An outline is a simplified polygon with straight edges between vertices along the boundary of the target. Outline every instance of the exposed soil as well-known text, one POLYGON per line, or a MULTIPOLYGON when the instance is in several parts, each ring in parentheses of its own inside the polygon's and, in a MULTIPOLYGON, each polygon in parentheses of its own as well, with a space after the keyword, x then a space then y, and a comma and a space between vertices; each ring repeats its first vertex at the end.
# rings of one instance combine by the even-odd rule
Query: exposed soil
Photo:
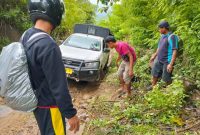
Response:
MULTIPOLYGON (((105 96, 109 96, 115 91, 116 87, 110 85, 105 82, 103 82, 99 85, 93 83, 89 83, 83 82, 77 83, 73 81, 69 81, 69 84, 70 92, 72 96, 74 105, 78 108, 78 114, 82 122, 81 128, 79 133, 77 133, 77 135, 81 135, 84 129, 84 123, 85 121, 89 121, 89 118, 86 110, 87 110, 88 103, 94 98, 104 95, 105 96)), ((38 135, 40 134, 36 122, 32 113, 27 113, 19 112, 12 110, 6 106, 4 104, 2 99, 0 99, 0 135, 38 135)), ((67 134, 72 135, 72 132, 67 134)))

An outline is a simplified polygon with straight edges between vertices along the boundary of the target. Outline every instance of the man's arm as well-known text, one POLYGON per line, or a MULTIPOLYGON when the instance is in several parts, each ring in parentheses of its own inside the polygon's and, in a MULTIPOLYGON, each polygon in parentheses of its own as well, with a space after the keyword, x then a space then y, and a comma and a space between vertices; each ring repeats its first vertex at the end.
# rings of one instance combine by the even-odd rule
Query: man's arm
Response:
POLYGON ((55 47, 49 51, 46 55, 42 56, 42 58, 41 65, 46 78, 49 86, 50 91, 52 92, 52 96, 53 96, 55 100, 57 105, 62 113, 63 115, 64 113, 65 117, 69 119, 75 115, 76 115, 76 109, 73 108, 72 100, 70 95, 69 93, 68 86, 65 74, 64 67, 59 49, 56 47, 55 47))
POLYGON ((159 49, 159 47, 154 54, 152 56, 150 60, 150 62, 153 62, 157 56, 159 49))
POLYGON ((177 55, 177 50, 173 50, 172 61, 171 59, 170 65, 174 66, 173 65, 175 64, 175 62, 177 55))
POLYGON ((174 35, 172 35, 170 39, 169 45, 170 44, 173 50, 172 57, 171 61, 170 62, 167 67, 167 70, 170 74, 172 72, 174 64, 175 64, 176 56, 177 58, 178 46, 178 38, 174 35))
POLYGON ((56 104, 61 112, 68 120, 70 127, 69 131, 70 130, 74 130, 74 132, 78 131, 79 129, 79 120, 77 116, 76 115, 77 111, 76 110, 73 106, 71 96, 69 93, 68 85, 67 83, 66 76, 64 68, 64 65, 62 61, 61 53, 58 47, 57 46, 55 47, 46 53, 46 55, 42 56, 41 61, 41 65, 49 86, 50 92, 51 90, 52 95, 56 102, 56 104))
POLYGON ((117 69, 119 67, 119 63, 121 59, 121 57, 118 53, 118 58, 117 58, 116 63, 117 69))
POLYGON ((171 73, 173 69, 173 64, 174 66, 177 55, 177 50, 173 50, 172 59, 170 63, 169 65, 168 63, 167 70, 170 74, 171 73))
POLYGON ((133 56, 131 53, 131 52, 127 52, 129 53, 127 54, 129 58, 130 65, 129 66, 129 74, 132 78, 133 74, 133 63, 134 65, 133 56))

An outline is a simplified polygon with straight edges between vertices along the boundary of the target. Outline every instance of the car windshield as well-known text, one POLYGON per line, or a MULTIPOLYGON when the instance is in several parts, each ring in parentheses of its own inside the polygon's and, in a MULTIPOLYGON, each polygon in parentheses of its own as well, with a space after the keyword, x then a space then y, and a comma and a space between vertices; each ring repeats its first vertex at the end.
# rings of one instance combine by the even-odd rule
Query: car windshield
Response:
POLYGON ((100 51, 101 49, 101 43, 99 39, 96 39, 91 37, 87 37, 79 35, 73 35, 69 37, 64 43, 64 45, 73 47, 86 49, 96 51, 100 51))

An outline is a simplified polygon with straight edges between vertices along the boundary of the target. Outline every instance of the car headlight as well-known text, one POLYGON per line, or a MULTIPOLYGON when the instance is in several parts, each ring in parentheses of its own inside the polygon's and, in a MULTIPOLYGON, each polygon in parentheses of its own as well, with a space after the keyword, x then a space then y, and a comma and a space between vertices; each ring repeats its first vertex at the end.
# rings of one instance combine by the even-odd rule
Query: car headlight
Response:
POLYGON ((84 68, 93 68, 98 69, 99 67, 99 62, 87 62, 83 64, 85 65, 84 68))

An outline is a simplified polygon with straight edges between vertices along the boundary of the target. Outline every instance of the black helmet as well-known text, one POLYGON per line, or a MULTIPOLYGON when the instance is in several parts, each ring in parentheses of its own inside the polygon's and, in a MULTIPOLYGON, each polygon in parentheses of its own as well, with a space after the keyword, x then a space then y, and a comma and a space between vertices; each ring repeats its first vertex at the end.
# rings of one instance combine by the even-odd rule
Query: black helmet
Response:
POLYGON ((114 36, 107 36, 105 39, 106 44, 107 43, 112 42, 116 42, 116 40, 114 36))
POLYGON ((54 27, 59 26, 61 22, 63 13, 64 13, 64 4, 62 0, 29 0, 28 7, 28 8, 32 22, 35 24, 35 23, 37 20, 38 19, 43 19, 50 22, 54 27))

